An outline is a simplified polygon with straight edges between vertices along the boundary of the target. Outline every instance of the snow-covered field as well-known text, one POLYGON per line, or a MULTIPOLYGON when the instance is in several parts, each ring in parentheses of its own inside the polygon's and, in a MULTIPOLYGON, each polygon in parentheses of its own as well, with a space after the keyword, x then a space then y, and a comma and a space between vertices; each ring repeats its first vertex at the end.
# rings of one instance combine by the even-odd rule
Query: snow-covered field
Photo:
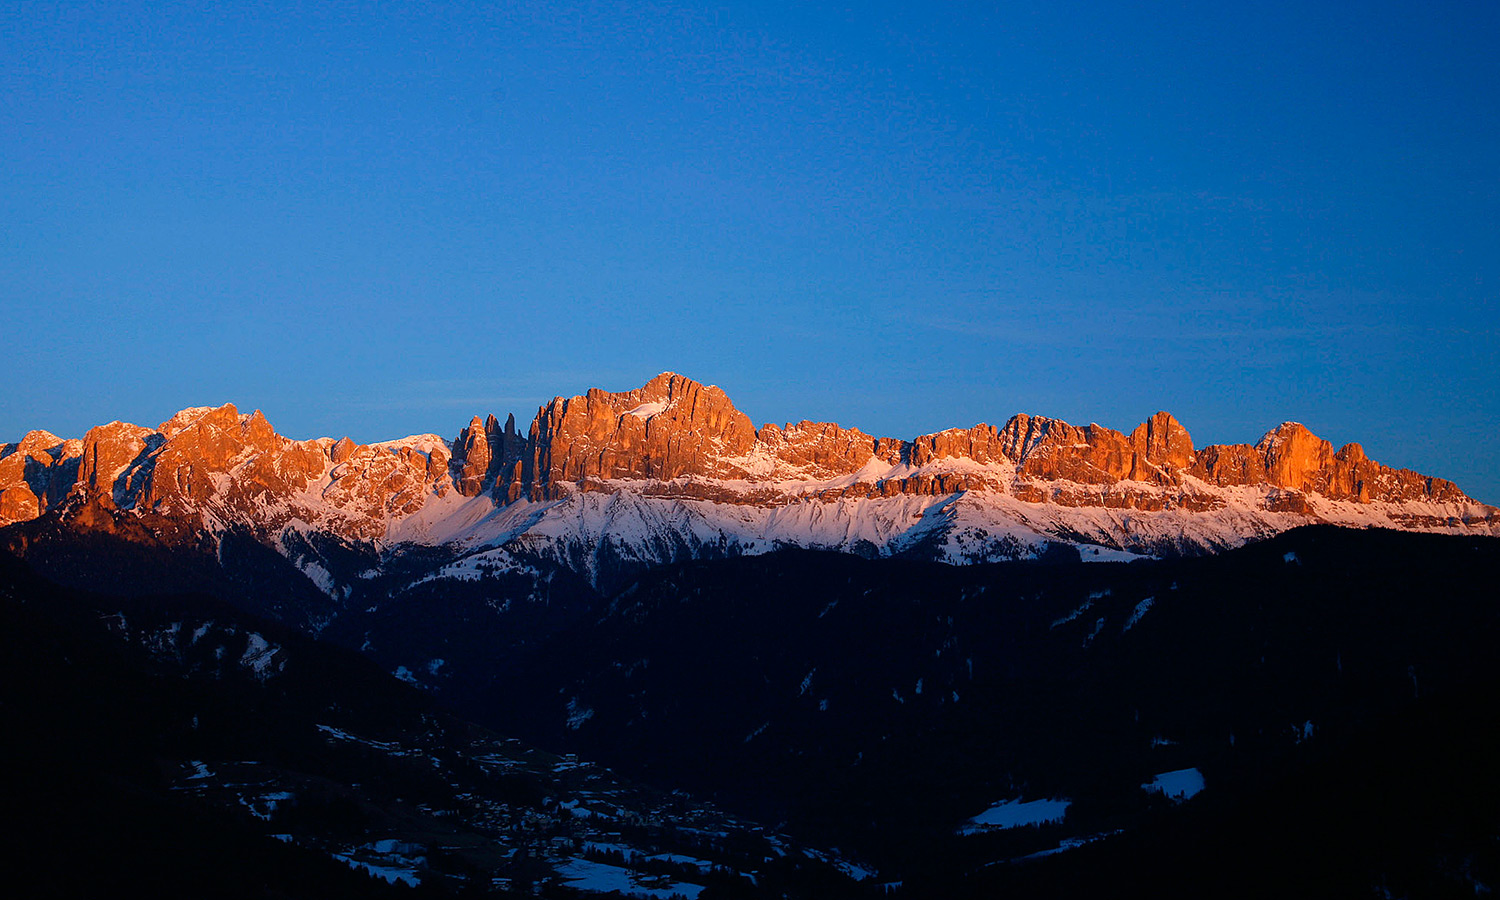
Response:
POLYGON ((1141 785, 1143 789, 1161 794, 1177 802, 1181 802, 1191 798, 1203 790, 1206 783, 1202 774, 1197 768, 1188 768, 1156 774, 1152 782, 1141 785))
POLYGON ((1026 801, 1019 798, 996 804, 970 820, 959 829, 959 833, 966 835, 1063 821, 1071 801, 1067 799, 1041 799, 1026 801))

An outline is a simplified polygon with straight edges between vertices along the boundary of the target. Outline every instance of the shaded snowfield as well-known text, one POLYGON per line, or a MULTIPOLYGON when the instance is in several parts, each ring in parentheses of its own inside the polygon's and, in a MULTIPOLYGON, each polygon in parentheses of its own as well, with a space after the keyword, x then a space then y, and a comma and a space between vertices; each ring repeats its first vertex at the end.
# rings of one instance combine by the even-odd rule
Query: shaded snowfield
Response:
MULTIPOLYGON (((1313 515, 1268 510, 1271 488, 1221 488, 1198 483, 1194 491, 1217 499, 1217 508, 1199 512, 1176 507, 1153 510, 1027 502, 1000 488, 951 494, 826 499, 805 492, 773 505, 648 495, 648 484, 617 483, 611 491, 578 492, 552 502, 523 501, 497 508, 486 497, 438 501, 387 529, 390 543, 453 544, 464 556, 482 553, 487 564, 504 568, 522 565, 507 558, 519 551, 580 569, 593 581, 602 554, 615 561, 657 564, 704 556, 757 554, 788 546, 884 556, 911 555, 956 564, 1037 558, 1057 543, 1077 547, 1083 561, 1122 561, 1144 556, 1195 554, 1234 547, 1309 523, 1475 534, 1496 534, 1496 526, 1481 520, 1489 509, 1478 504, 1390 503, 1357 504, 1310 497, 1313 515)), ((474 571, 460 562, 446 569, 441 577, 464 577, 474 571)))
MULTIPOLYGON (((274 531, 350 533, 358 522, 384 552, 406 545, 453 548, 452 563, 426 577, 472 579, 494 571, 525 570, 525 558, 541 558, 577 570, 597 584, 603 567, 658 564, 706 556, 757 554, 784 547, 836 550, 870 556, 912 556, 955 564, 1036 558, 1062 545, 1076 547, 1085 562, 1217 552, 1310 523, 1486 535, 1500 534, 1496 509, 1477 502, 1353 502, 1302 493, 1307 512, 1284 511, 1288 492, 1267 485, 1222 487, 1185 475, 1179 488, 1127 481, 1106 485, 1024 479, 1012 463, 978 463, 968 458, 943 458, 918 466, 872 460, 857 472, 822 479, 761 452, 763 458, 730 459, 755 479, 608 480, 553 500, 498 503, 488 494, 465 498, 445 479, 432 485, 416 508, 374 509, 341 493, 332 463, 302 491, 277 498, 259 497, 252 509, 232 509, 209 498, 198 513, 210 531, 241 525, 274 531), (881 492, 907 479, 964 476, 971 489, 944 494, 881 492)), ((323 592, 337 597, 341 585, 317 559, 293 559, 323 592)), ((429 454, 443 444, 439 437, 426 434, 373 446, 391 452, 404 445, 429 454)), ((233 472, 219 478, 222 492, 235 477, 233 472)))

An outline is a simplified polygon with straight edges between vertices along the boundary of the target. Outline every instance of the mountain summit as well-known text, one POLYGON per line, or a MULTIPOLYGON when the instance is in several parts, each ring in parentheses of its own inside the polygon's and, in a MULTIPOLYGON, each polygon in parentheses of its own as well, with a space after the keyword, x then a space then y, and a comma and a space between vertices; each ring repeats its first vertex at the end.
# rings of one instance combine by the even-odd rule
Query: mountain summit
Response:
MULTIPOLYGON (((73 527, 117 530, 133 520, 157 537, 245 530, 272 547, 285 548, 288 535, 316 532, 394 553, 411 546, 447 546, 449 561, 543 556, 598 580, 606 569, 796 546, 966 562, 1034 557, 1072 546, 1087 560, 1192 554, 1233 546, 1311 522, 1500 535, 1500 510, 1471 499, 1450 481, 1380 465, 1354 443, 1337 449, 1298 423, 1282 423, 1254 444, 1195 446, 1185 427, 1162 411, 1128 433, 1032 415, 904 439, 874 436, 829 422, 754 426, 721 389, 665 372, 635 390, 556 398, 540 408, 524 436, 514 422, 476 416, 452 441, 428 433, 365 446, 344 438, 295 441, 278 434, 258 411, 245 415, 231 405, 185 409, 154 429, 118 422, 92 428, 80 441, 34 431, 0 449, 0 526, 48 517, 73 527)), ((453 561, 436 578, 471 571, 453 561)))

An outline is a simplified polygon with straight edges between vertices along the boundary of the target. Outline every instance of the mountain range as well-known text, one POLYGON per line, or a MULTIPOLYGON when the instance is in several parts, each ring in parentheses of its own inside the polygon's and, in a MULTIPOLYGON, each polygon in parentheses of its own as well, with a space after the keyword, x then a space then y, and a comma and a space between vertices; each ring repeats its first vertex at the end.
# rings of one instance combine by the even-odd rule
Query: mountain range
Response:
POLYGON ((81 440, 34 431, 0 449, 0 525, 28 521, 50 512, 80 528, 120 530, 130 518, 160 539, 180 540, 238 529, 289 556, 330 596, 349 589, 348 574, 310 550, 310 534, 369 549, 385 560, 418 548, 425 565, 416 578, 467 578, 482 570, 520 569, 539 557, 575 570, 597 586, 615 584, 653 564, 798 547, 959 563, 1080 556, 1088 561, 1193 555, 1235 546, 1309 523, 1474 534, 1500 534, 1500 510, 1470 498, 1448 480, 1380 465, 1353 442, 1337 449, 1295 422, 1282 423, 1253 444, 1195 446, 1184 426, 1162 411, 1126 434, 1094 424, 1080 427, 1042 416, 1014 415, 999 427, 983 424, 904 439, 873 436, 829 422, 754 426, 720 389, 665 372, 635 390, 556 398, 540 408, 524 435, 514 421, 475 417, 451 442, 431 433, 366 445, 343 439, 292 440, 280 435, 260 413, 242 414, 233 405, 185 409, 153 429, 117 421, 91 429, 81 440))

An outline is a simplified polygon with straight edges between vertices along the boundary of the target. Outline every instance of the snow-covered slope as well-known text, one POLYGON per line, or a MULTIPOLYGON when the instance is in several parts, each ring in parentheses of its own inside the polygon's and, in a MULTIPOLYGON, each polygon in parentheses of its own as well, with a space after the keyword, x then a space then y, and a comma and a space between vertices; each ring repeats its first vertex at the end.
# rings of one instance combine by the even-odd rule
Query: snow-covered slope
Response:
MULTIPOLYGON (((834 550, 869 556, 911 556, 958 564, 1037 558, 1062 546, 1074 547, 1084 561, 1113 561, 1141 556, 1193 555, 1236 546, 1312 522, 1439 532, 1500 534, 1491 508, 1471 503, 1359 503, 1316 498, 1310 512, 1274 511, 1274 487, 1195 488, 1220 502, 1212 509, 1198 511, 1170 505, 1152 510, 1097 505, 1073 506, 1023 500, 1001 487, 944 494, 823 498, 813 489, 789 495, 782 502, 759 504, 659 495, 651 485, 620 483, 550 501, 520 501, 475 519, 473 501, 457 507, 454 516, 413 531, 410 520, 392 528, 391 538, 448 542, 459 556, 441 577, 472 577, 481 561, 490 566, 518 567, 521 560, 542 558, 579 571, 594 580, 625 568, 698 558, 753 554, 787 546, 834 550)), ((1081 490, 1083 485, 1057 485, 1058 490, 1081 490)))

